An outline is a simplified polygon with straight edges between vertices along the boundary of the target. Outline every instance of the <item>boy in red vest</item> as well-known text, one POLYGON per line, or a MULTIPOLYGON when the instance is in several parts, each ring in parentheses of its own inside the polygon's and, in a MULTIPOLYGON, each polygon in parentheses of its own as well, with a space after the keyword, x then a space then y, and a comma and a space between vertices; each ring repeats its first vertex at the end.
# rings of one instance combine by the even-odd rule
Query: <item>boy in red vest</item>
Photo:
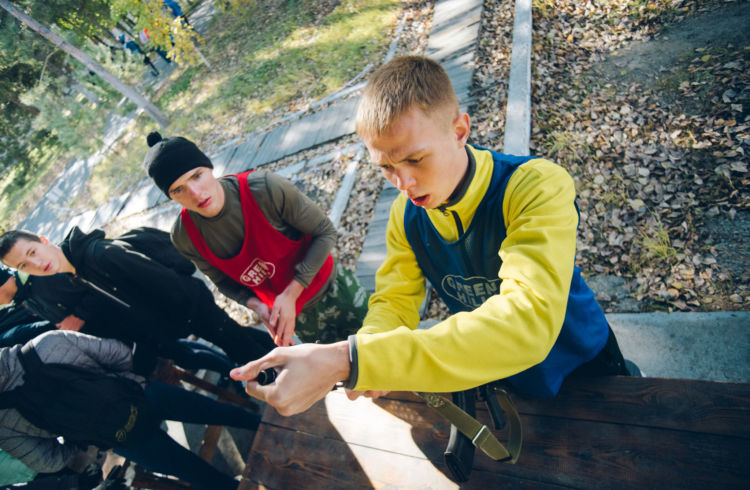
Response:
POLYGON ((147 139, 150 148, 144 160, 145 168, 158 187, 169 197, 184 207, 173 226, 171 236, 175 247, 198 267, 226 296, 255 311, 268 329, 278 346, 293 345, 292 335, 296 333, 303 342, 342 340, 359 328, 366 312, 367 294, 350 271, 337 265, 330 254, 336 240, 336 229, 320 208, 286 179, 266 171, 254 171, 214 178, 210 160, 193 142, 181 137, 162 138, 158 132, 151 132, 147 139))

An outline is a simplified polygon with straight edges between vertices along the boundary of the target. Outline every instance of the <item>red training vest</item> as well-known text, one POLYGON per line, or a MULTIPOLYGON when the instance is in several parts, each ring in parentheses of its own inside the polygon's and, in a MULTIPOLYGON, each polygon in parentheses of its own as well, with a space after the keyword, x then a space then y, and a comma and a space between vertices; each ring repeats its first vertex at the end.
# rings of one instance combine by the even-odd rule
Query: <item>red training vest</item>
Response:
MULTIPOLYGON (((312 240, 312 236, 305 233, 299 241, 291 240, 273 227, 264 216, 253 196, 247 183, 249 171, 235 175, 239 180, 240 198, 244 219, 245 235, 242 247, 237 255, 228 259, 220 259, 210 250, 186 208, 181 210, 182 221, 191 240, 199 252, 208 262, 222 271, 237 282, 251 289, 263 303, 272 308, 277 295, 281 293, 294 277, 294 266, 303 259, 312 240)), ((309 286, 303 290, 296 302, 296 314, 298 315, 306 303, 321 289, 328 279, 333 269, 333 260, 330 253, 309 286)))

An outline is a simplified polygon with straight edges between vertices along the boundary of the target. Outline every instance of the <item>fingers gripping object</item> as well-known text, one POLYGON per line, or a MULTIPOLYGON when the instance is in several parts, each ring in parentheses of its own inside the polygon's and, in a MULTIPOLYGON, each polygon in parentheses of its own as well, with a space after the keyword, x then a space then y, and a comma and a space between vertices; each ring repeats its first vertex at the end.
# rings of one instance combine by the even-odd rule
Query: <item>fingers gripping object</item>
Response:
POLYGON ((277 376, 277 371, 273 368, 269 368, 260 372, 256 379, 259 385, 266 385, 270 384, 274 382, 277 376))
MULTIPOLYGON (((269 368, 260 372, 256 379, 259 385, 263 386, 268 385, 274 382, 278 375, 277 371, 273 368, 269 368)), ((332 387, 332 391, 338 389, 343 384, 339 382, 332 387)))

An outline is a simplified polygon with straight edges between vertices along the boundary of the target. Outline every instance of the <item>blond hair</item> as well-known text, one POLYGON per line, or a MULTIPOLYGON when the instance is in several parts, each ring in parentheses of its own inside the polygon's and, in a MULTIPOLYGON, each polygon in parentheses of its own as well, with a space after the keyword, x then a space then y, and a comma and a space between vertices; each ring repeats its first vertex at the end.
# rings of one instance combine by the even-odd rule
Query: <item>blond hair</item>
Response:
POLYGON ((440 64, 429 58, 411 55, 394 58, 376 70, 364 90, 357 112, 355 127, 359 136, 383 134, 397 118, 412 108, 418 108, 431 117, 437 110, 447 109, 451 111, 451 117, 448 123, 458 115, 458 102, 450 78, 440 64))

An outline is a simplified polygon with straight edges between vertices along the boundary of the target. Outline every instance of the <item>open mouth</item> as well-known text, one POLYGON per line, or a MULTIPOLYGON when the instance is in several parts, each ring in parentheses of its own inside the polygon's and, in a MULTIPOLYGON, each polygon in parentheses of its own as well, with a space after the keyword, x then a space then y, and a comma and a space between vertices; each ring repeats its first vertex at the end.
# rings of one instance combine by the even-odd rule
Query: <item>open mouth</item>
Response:
POLYGON ((423 196, 415 197, 411 197, 410 199, 414 205, 418 206, 422 206, 427 202, 429 195, 425 195, 423 196))

